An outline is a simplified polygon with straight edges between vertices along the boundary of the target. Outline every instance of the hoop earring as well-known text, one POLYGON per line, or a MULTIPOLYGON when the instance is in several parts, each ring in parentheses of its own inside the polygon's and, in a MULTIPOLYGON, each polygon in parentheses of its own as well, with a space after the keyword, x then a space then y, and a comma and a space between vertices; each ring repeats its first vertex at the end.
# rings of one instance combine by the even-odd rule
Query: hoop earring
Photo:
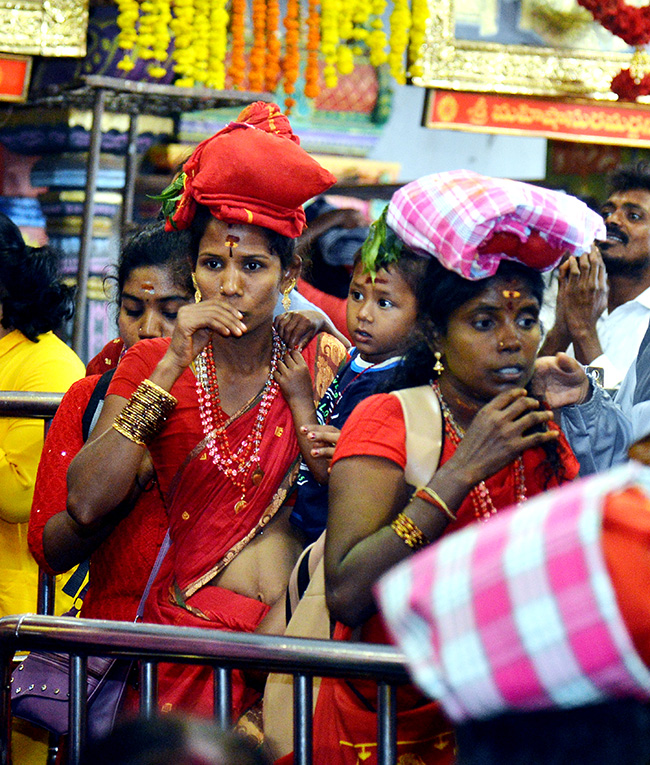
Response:
POLYGON ((433 367, 433 371, 439 375, 443 372, 445 368, 441 360, 442 354, 437 350, 434 354, 436 361, 433 367))
POLYGON ((296 284, 296 280, 294 277, 287 286, 283 292, 282 303, 283 308, 285 312, 290 310, 291 306, 291 299, 290 295, 291 291, 295 288, 296 284))
POLYGON ((194 273, 192 273, 192 281, 195 291, 194 299, 196 304, 197 303, 201 302, 202 298, 202 294, 199 287, 194 273))

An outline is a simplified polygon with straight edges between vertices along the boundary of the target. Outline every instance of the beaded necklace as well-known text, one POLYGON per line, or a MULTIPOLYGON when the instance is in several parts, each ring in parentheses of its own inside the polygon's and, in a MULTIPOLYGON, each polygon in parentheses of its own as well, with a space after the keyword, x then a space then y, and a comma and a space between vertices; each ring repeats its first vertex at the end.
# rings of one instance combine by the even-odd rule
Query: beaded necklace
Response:
MULTIPOLYGON (((470 494, 476 518, 481 521, 486 521, 498 512, 495 507, 485 481, 481 481, 470 490, 470 494)), ((464 431, 456 422, 441 392, 438 384, 435 380, 432 385, 434 391, 438 397, 443 415, 445 432, 456 448, 460 443, 464 435, 464 431)), ((526 490, 524 469, 522 457, 520 455, 512 464, 515 475, 515 501, 518 506, 526 499, 526 490)))
POLYGON ((241 497, 234 507, 236 513, 246 506, 246 480, 252 471, 251 479, 254 486, 259 486, 264 478, 264 473, 260 465, 259 452, 264 425, 271 406, 279 391, 279 387, 273 376, 284 346, 274 328, 273 330, 273 345, 270 369, 263 390, 258 412, 252 430, 233 452, 228 438, 227 426, 232 421, 221 408, 220 396, 212 343, 209 343, 196 360, 196 386, 201 423, 207 440, 207 449, 215 465, 241 493, 241 497))

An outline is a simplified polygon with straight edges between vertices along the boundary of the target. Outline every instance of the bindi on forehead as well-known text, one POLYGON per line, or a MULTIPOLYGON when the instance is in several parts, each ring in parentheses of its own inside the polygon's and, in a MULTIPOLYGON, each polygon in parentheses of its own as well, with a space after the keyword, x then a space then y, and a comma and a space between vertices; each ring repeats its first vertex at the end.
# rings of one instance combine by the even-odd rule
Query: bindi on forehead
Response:
POLYGON ((151 295, 155 294, 155 289, 153 283, 149 282, 143 282, 140 287, 141 290, 147 294, 151 295))
POLYGON ((231 258, 233 255, 233 249, 237 247, 240 241, 240 237, 233 234, 228 234, 225 238, 225 242, 229 249, 231 258))

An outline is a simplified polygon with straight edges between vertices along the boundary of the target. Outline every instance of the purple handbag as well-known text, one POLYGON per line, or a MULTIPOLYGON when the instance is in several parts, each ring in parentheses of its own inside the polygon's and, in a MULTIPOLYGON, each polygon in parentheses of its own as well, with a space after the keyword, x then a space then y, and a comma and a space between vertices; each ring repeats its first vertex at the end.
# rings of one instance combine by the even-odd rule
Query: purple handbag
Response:
MULTIPOLYGON (((21 718, 60 735, 68 734, 69 668, 68 654, 43 651, 31 651, 13 672, 11 680, 11 711, 14 716, 21 718)), ((99 738, 109 733, 114 725, 132 665, 131 660, 89 656, 87 662, 87 713, 89 738, 99 738)), ((140 621, 150 589, 170 545, 170 538, 168 532, 159 551, 138 607, 135 622, 140 621)))
MULTIPOLYGON (((11 709, 14 716, 27 720, 60 736, 68 733, 69 659, 67 654, 35 651, 30 653, 13 672, 11 682, 11 709)), ((96 657, 89 657, 87 663, 87 713, 89 738, 99 738, 109 733, 114 724, 132 664, 130 660, 96 657)))

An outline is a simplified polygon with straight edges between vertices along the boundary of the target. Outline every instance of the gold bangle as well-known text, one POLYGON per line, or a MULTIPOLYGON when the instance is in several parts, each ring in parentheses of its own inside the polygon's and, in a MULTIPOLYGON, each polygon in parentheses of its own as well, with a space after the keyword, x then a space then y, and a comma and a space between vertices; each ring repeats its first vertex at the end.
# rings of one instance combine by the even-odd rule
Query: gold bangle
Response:
POLYGON ((391 524, 391 528, 412 550, 417 550, 429 544, 428 538, 410 518, 403 513, 399 513, 391 524))
POLYGON ((453 512, 439 495, 439 494, 429 487, 425 486, 417 489, 413 496, 417 497, 442 510, 445 515, 453 522, 457 520, 457 516, 453 512))
POLYGON ((166 421, 169 414, 177 404, 177 399, 172 395, 151 381, 146 379, 137 388, 122 411, 118 414, 113 423, 113 428, 122 435, 138 445, 146 446, 158 433, 166 421))

